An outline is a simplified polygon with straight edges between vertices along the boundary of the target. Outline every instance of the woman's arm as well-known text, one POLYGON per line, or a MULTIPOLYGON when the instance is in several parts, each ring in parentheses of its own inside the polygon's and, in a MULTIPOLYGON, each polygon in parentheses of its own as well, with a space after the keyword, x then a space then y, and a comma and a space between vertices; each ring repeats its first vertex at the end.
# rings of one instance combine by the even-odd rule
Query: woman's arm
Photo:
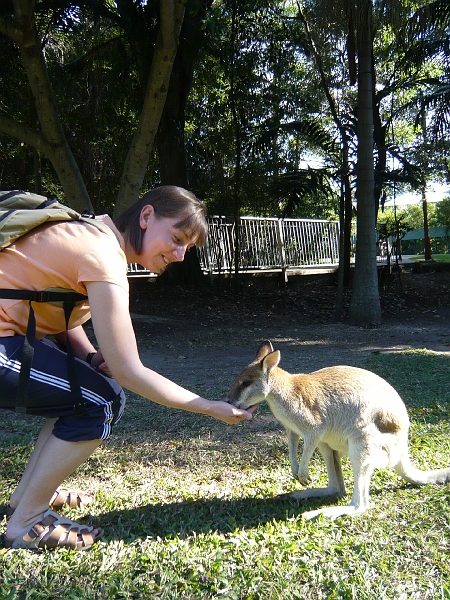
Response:
POLYGON ((94 354, 88 364, 100 371, 106 376, 111 377, 111 374, 107 365, 100 351, 97 351, 88 338, 82 326, 78 326, 78 327, 54 335, 55 340, 62 349, 66 350, 67 346, 67 334, 69 337, 70 341, 75 357, 80 359, 86 361, 89 354, 94 354))
POLYGON ((69 336, 71 345, 75 356, 81 360, 85 360, 88 354, 92 352, 97 352, 87 336, 82 326, 75 327, 77 328, 72 329, 67 332, 65 331, 55 335, 54 337, 58 345, 65 349, 67 346, 67 333, 69 336))
POLYGON ((128 295, 123 289, 116 285, 105 282, 86 282, 94 330, 99 347, 112 375, 121 386, 131 391, 162 405, 208 415, 230 424, 234 424, 251 418, 251 412, 238 409, 225 402, 217 401, 209 401, 187 390, 143 365, 140 359, 135 336, 129 312, 128 295))

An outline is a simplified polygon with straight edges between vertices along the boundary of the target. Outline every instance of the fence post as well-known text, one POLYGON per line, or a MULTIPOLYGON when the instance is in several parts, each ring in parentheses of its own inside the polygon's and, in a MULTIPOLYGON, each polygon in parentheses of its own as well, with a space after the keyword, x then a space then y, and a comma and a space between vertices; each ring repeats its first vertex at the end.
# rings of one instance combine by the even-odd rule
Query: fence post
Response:
POLYGON ((277 241, 280 255, 281 259, 281 267, 283 280, 286 285, 288 279, 287 275, 286 258, 285 252, 284 239, 283 224, 282 219, 277 219, 277 241))
POLYGON ((211 280, 212 278, 213 273, 212 264, 208 236, 207 237, 204 246, 203 251, 204 249, 205 262, 205 266, 211 280))

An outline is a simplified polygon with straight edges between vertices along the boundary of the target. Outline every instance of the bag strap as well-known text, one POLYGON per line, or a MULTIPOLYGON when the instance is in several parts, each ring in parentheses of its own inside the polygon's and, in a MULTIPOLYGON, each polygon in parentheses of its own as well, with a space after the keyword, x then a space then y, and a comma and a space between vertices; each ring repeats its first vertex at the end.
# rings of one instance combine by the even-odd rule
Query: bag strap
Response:
POLYGON ((71 395, 74 405, 75 414, 82 414, 86 412, 86 407, 82 395, 76 368, 75 358, 68 334, 70 316, 76 303, 88 298, 84 295, 73 291, 61 292, 48 290, 44 291, 21 290, 15 289, 0 289, 0 298, 28 300, 30 309, 27 327, 21 358, 21 369, 20 369, 15 411, 19 413, 26 413, 31 366, 33 361, 36 330, 36 322, 32 302, 62 302, 64 311, 67 337, 66 337, 67 369, 71 395))

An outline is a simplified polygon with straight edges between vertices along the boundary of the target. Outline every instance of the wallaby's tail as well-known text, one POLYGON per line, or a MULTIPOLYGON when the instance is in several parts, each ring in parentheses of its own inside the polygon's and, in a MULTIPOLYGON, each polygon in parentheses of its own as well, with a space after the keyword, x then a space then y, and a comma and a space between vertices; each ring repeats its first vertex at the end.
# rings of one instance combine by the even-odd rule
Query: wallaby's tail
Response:
POLYGON ((450 467, 427 471, 423 471, 414 467, 411 463, 409 456, 406 453, 395 467, 396 472, 407 481, 410 483, 418 485, 423 485, 431 483, 442 484, 450 481, 450 467))

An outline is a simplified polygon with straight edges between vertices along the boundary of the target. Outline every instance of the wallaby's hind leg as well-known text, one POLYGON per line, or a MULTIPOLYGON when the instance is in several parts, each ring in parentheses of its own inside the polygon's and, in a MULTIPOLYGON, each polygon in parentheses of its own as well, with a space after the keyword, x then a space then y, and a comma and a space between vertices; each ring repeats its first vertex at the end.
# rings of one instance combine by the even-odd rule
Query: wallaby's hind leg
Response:
POLYGON ((317 446, 325 461, 329 479, 329 483, 328 487, 336 491, 332 494, 340 497, 345 496, 346 490, 342 472, 340 454, 336 451, 331 449, 327 444, 322 443, 317 446))
POLYGON ((361 448, 359 444, 358 446, 349 449, 349 457, 352 464, 354 479, 354 488, 351 502, 346 506, 340 506, 326 507, 316 510, 303 513, 304 519, 311 519, 321 514, 326 517, 333 519, 345 515, 358 515, 363 513, 370 508, 369 498, 370 482, 372 474, 374 470, 374 460, 370 453, 370 448, 361 448))
POLYGON ((342 496, 346 494, 345 486, 342 474, 340 458, 338 452, 332 450, 328 444, 322 442, 318 444, 318 448, 325 461, 328 475, 328 486, 325 488, 311 488, 303 490, 297 490, 291 493, 290 496, 296 499, 318 498, 330 496, 342 496))

